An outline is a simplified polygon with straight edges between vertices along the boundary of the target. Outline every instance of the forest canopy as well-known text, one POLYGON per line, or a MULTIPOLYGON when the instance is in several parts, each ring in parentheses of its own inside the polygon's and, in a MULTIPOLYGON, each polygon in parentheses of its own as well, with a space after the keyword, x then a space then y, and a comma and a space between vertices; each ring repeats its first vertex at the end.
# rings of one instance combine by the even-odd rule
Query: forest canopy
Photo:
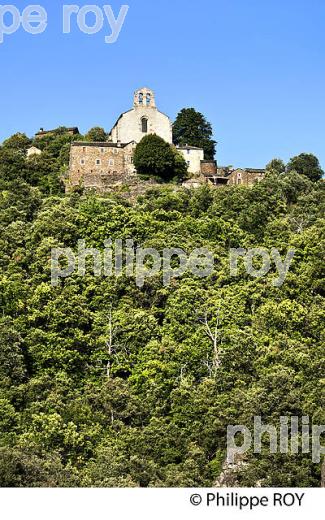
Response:
MULTIPOLYGON (((96 486, 121 487, 214 486, 225 469, 227 425, 241 424, 251 428, 255 415, 278 427, 281 416, 309 416, 312 424, 325 424, 323 395, 324 387, 324 182, 304 175, 305 162, 288 171, 275 162, 264 180, 249 188, 241 186, 188 190, 165 184, 148 192, 133 204, 118 195, 97 196, 80 190, 64 195, 62 179, 72 136, 60 132, 39 142, 44 154, 26 160, 25 153, 31 142, 21 134, 5 142, 0 149, 0 304, 0 485, 17 487, 56 486, 96 486), (132 239, 139 245, 150 248, 181 247, 188 252, 202 246, 212 251, 217 265, 212 275, 201 279, 189 273, 164 286, 160 274, 147 280, 140 289, 131 277, 103 278, 88 272, 84 278, 75 273, 56 287, 51 286, 50 261, 52 247, 76 247, 79 239, 100 250, 107 239, 132 239), (252 278, 242 269, 235 278, 229 273, 229 248, 277 248, 283 257, 291 246, 297 251, 284 284, 279 288, 272 285, 273 272, 262 278, 252 278), (219 365, 214 364, 214 346, 205 324, 214 330, 218 320, 219 365)), ((247 453, 232 479, 238 486, 320 486, 321 464, 313 462, 310 454, 269 454, 267 438, 263 440, 263 454, 247 453)))

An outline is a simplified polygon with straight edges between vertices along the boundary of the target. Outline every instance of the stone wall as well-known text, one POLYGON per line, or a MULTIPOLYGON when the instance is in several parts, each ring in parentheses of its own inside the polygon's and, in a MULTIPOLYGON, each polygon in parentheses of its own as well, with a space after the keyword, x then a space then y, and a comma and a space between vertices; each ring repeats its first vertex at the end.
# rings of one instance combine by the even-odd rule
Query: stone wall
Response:
POLYGON ((235 169, 228 175, 229 181, 229 185, 242 185, 247 186, 252 185, 257 182, 259 182, 264 178, 265 174, 265 170, 261 169, 235 169))
POLYGON ((115 143, 119 142, 126 143, 133 141, 140 142, 143 137, 148 134, 156 134, 162 138, 168 143, 172 144, 172 123, 168 116, 159 111, 156 107, 155 100, 155 96, 153 91, 149 89, 144 88, 136 91, 134 97, 133 108, 120 116, 110 133, 110 140, 115 143), (143 125, 143 120, 146 120, 145 131, 143 125), (142 95, 142 102, 139 101, 139 95, 142 95))
POLYGON ((201 173, 206 176, 213 176, 217 175, 217 166, 216 161, 212 160, 202 160, 201 163, 201 173))
POLYGON ((72 143, 70 154, 69 177, 66 186, 67 191, 80 185, 88 189, 94 189, 97 191, 106 191, 110 185, 119 185, 136 175, 133 163, 133 156, 134 144, 123 145, 119 145, 111 143, 92 143, 80 142, 78 143, 72 143))
POLYGON ((126 143, 132 141, 140 142, 145 135, 152 134, 156 134, 162 138, 168 143, 172 143, 172 127, 171 122, 168 117, 160 112, 156 108, 146 107, 136 107, 122 115, 112 130, 110 137, 113 143, 118 141, 126 143), (147 132, 142 132, 142 120, 147 118, 147 132))

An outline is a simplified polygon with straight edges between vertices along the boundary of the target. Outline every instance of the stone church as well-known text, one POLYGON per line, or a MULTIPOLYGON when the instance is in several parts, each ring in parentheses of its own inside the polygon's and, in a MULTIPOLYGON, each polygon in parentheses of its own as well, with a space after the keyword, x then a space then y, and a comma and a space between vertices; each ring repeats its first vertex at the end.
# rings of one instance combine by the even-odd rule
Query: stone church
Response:
MULTIPOLYGON (((141 88, 134 93, 133 108, 121 114, 110 132, 107 142, 75 142, 71 143, 69 174, 66 183, 66 191, 70 190, 77 186, 81 186, 101 192, 126 184, 131 185, 137 183, 137 174, 133 162, 134 151, 137 145, 145 135, 156 134, 172 145, 173 138, 172 122, 168 116, 157 109, 154 92, 147 88, 141 88)), ((239 184, 243 181, 248 185, 259 180, 264 176, 263 170, 249 170, 217 169, 215 161, 205 161, 203 149, 191 146, 185 146, 176 148, 183 156, 187 164, 188 171, 194 178, 184 184, 189 187, 195 187, 204 183, 220 186, 228 184, 239 184)))
POLYGON ((143 88, 136 91, 134 95, 133 106, 131 109, 121 115, 118 119, 110 133, 109 140, 115 143, 128 143, 132 141, 139 143, 145 134, 157 134, 167 142, 171 144, 173 140, 172 129, 172 123, 168 116, 158 110, 155 101, 155 97, 153 91, 147 88, 143 88))

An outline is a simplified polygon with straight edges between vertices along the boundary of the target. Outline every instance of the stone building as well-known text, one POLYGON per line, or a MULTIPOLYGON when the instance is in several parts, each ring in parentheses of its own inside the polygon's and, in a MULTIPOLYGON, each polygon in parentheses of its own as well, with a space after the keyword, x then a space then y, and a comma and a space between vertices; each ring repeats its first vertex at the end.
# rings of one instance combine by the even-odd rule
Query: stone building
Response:
POLYGON ((168 116, 158 110, 156 106, 154 92, 147 88, 143 88, 136 91, 134 95, 133 108, 121 115, 115 124, 109 135, 109 140, 115 143, 119 142, 126 143, 133 141, 137 143, 147 134, 155 134, 159 136, 169 143, 172 144, 172 123, 168 116))
POLYGON ((91 142, 74 142, 71 146, 70 156, 69 177, 65 188, 69 190, 77 186, 81 185, 88 189, 94 189, 97 191, 106 191, 108 187, 118 186, 126 182, 131 178, 137 175, 133 163, 133 156, 136 143, 133 141, 127 144, 106 142, 101 143, 91 142))
POLYGON ((200 148, 196 147, 188 146, 177 146, 178 151, 184 158, 187 164, 188 172, 192 174, 197 175, 201 174, 201 166, 204 160, 204 150, 200 148))
MULTIPOLYGON (((134 93, 133 106, 129 111, 125 112, 120 116, 109 134, 108 142, 73 142, 71 146, 69 173, 65 189, 70 190, 79 185, 89 189, 94 189, 100 192, 108 191, 122 185, 131 185, 137 182, 137 176, 133 161, 134 151, 137 145, 145 135, 156 134, 170 144, 173 142, 172 123, 169 117, 157 109, 154 92, 147 88, 141 88, 134 93)), ((235 185, 233 184, 251 185, 260 180, 264 177, 265 170, 247 169, 217 168, 216 161, 208 161, 204 159, 204 150, 194 146, 178 146, 177 150, 184 158, 187 164, 188 172, 193 176, 192 180, 187 182, 186 186, 197 187, 206 183, 214 186, 235 185)), ((43 130, 36 135, 41 137, 50 133, 43 130)), ((79 133, 77 127, 69 129, 72 133, 79 133)))
MULTIPOLYGON (((71 144, 69 174, 66 184, 67 191, 78 185, 104 192, 107 188, 129 183, 132 176, 137 176, 133 163, 133 155, 136 146, 146 134, 156 134, 171 145, 173 140, 172 129, 172 123, 168 116, 157 109, 154 92, 147 88, 141 88, 134 93, 133 106, 129 111, 125 112, 120 116, 109 134, 108 141, 103 143, 89 142, 75 142, 71 144)), ((201 163, 204 159, 204 153, 203 149, 191 146, 177 147, 187 163, 189 173, 196 175, 201 175, 201 163)))
POLYGON ((202 167, 202 173, 208 183, 218 187, 229 185, 227 186, 236 185, 251 186, 260 181, 265 177, 265 169, 239 168, 235 169, 231 167, 218 167, 214 173, 212 166, 208 164, 206 168, 204 163, 209 161, 204 161, 202 167))
POLYGON ((227 176, 229 185, 242 185, 247 186, 252 185, 257 182, 260 182, 264 178, 265 174, 265 169, 257 169, 247 168, 243 169, 239 168, 230 171, 227 176))
POLYGON ((201 173, 205 176, 209 177, 210 176, 216 176, 218 173, 216 161, 212 160, 202 160, 201 163, 201 173))

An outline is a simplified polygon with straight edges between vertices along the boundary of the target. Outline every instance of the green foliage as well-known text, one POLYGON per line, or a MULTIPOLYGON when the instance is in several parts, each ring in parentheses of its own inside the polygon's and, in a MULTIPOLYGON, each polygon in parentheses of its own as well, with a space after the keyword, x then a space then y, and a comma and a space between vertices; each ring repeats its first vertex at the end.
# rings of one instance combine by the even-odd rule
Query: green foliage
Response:
POLYGON ((136 147, 134 155, 134 164, 139 175, 151 177, 157 177, 165 181, 168 181, 172 179, 181 179, 186 176, 187 168, 186 163, 182 156, 171 146, 160 137, 154 134, 150 135, 146 135, 136 147))
MULTIPOLYGON (((121 487, 214 486, 225 466, 227 425, 244 424, 252 431, 254 415, 261 415, 264 423, 279 425, 281 415, 310 416, 311 423, 324 424, 323 390, 324 384, 324 182, 314 182, 298 172, 278 173, 273 167, 266 179, 250 188, 237 186, 214 189, 183 190, 166 184, 147 192, 132 205, 112 195, 101 197, 79 193, 64 195, 53 184, 65 162, 64 153, 72 137, 61 131, 38 142, 43 154, 26 159, 22 145, 0 147, 0 453, 0 485, 5 487, 114 486, 121 487), (56 287, 51 287, 51 247, 76 248, 79 238, 84 238, 88 247, 103 249, 104 239, 133 239, 137 246, 157 248, 180 247, 189 253, 196 247, 206 247, 215 255, 215 273, 202 279, 188 273, 164 286, 160 275, 147 279, 143 288, 138 288, 133 277, 95 277, 89 269, 84 278, 75 273, 56 287), (253 279, 241 267, 236 278, 229 275, 229 251, 230 247, 277 247, 283 258, 291 246, 297 251, 285 283, 279 288, 273 287, 274 268, 266 278, 253 279), (213 330, 219 321, 218 344, 221 365, 214 369, 214 349, 201 317, 205 317, 213 330)), ((234 486, 319 486, 321 465, 312 462, 310 454, 269 454, 266 438, 260 455, 249 452, 234 476, 234 486)), ((175 152, 165 142, 162 147, 173 166, 169 178, 175 174, 175 152)))
POLYGON ((92 127, 85 136, 85 139, 88 141, 99 142, 103 142, 107 141, 107 134, 103 128, 99 127, 92 127))
POLYGON ((27 148, 32 145, 32 140, 22 133, 17 133, 12 136, 3 142, 3 147, 7 148, 5 149, 10 149, 22 152, 26 152, 27 148))
POLYGON ((174 155, 174 163, 173 167, 174 173, 174 179, 180 181, 185 180, 188 176, 187 168, 187 164, 183 156, 173 147, 171 147, 174 155))
POLYGON ((10 182, 18 178, 24 178, 25 171, 25 167, 26 163, 24 154, 19 150, 8 147, 2 146, 0 149, 0 184, 1 190, 10 182))
POLYGON ((323 177, 324 173, 320 166, 319 161, 313 154, 308 154, 304 153, 291 159, 287 166, 287 171, 290 172, 294 171, 309 178, 313 182, 319 181, 323 177))
POLYGON ((285 172, 286 168, 285 164, 284 163, 281 159, 276 158, 272 160, 267 164, 266 169, 267 173, 271 173, 278 174, 278 175, 285 172))
POLYGON ((213 133, 211 124, 206 119, 204 115, 192 108, 184 108, 178 114, 173 126, 173 134, 174 144, 183 146, 187 145, 199 147, 204 149, 205 159, 210 160, 214 159, 216 148, 216 143, 212 137, 213 133))
POLYGON ((73 140, 80 140, 83 136, 74 136, 70 135, 65 127, 61 127, 40 138, 30 139, 23 134, 18 133, 6 140, 0 148, 0 188, 4 188, 14 180, 27 182, 30 185, 39 188, 43 194, 48 195, 59 194, 63 194, 64 190, 63 179, 67 171, 69 162, 70 145, 73 140), (28 148, 33 145, 42 151, 42 155, 32 155, 28 158, 26 154, 28 148))

